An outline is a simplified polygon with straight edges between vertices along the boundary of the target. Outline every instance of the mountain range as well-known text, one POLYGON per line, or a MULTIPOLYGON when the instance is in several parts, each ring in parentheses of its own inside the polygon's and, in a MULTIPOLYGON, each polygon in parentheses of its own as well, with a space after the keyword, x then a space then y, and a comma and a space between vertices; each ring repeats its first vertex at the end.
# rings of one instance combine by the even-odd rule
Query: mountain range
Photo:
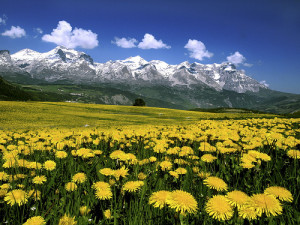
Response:
POLYGON ((47 53, 40 53, 29 49, 25 49, 11 55, 7 50, 0 50, 0 75, 9 81, 25 85, 29 88, 40 90, 44 89, 65 96, 65 101, 78 101, 111 104, 132 104, 133 98, 140 97, 147 99, 150 106, 155 106, 186 109, 197 108, 238 107, 257 109, 273 112, 292 112, 300 109, 300 100, 299 95, 284 93, 271 90, 265 85, 246 75, 244 71, 237 69, 235 65, 227 62, 219 64, 206 64, 183 62, 177 65, 171 65, 159 60, 147 61, 139 56, 131 57, 124 60, 109 61, 105 63, 95 63, 92 57, 83 52, 59 46, 47 53), (69 98, 66 94, 65 85, 69 91, 69 98))

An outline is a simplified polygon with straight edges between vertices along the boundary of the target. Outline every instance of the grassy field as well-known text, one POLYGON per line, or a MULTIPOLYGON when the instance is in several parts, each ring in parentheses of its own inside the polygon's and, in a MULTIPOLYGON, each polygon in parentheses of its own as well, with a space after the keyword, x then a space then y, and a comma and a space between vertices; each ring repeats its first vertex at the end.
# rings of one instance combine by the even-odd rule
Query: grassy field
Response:
POLYGON ((245 113, 241 114, 235 113, 218 113, 196 112, 190 111, 169 109, 149 107, 118 106, 112 105, 85 104, 79 103, 66 103, 44 102, 22 102, 0 101, 0 129, 16 129, 47 128, 63 127, 68 128, 83 127, 87 126, 92 127, 114 127, 128 125, 178 125, 194 123, 203 119, 225 119, 262 117, 273 118, 275 115, 263 114, 245 113))
POLYGON ((300 224, 300 118, 278 118, 273 115, 249 113, 239 113, 235 110, 231 113, 220 113, 198 112, 157 108, 101 105, 72 103, 18 102, 0 102, 0 224, 29 225, 56 224, 60 225, 119 224, 151 224, 155 225, 212 224, 300 224))

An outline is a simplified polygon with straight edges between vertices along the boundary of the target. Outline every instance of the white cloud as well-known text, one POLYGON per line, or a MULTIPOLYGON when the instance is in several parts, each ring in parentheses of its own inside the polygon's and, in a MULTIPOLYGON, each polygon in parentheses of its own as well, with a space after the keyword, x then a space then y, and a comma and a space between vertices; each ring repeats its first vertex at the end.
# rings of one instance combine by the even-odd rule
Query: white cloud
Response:
POLYGON ((115 37, 115 41, 112 41, 113 44, 115 44, 120 47, 125 48, 131 48, 138 47, 134 44, 138 41, 134 38, 130 38, 126 39, 127 38, 121 38, 115 37))
POLYGON ((264 80, 259 82, 261 83, 259 84, 265 85, 263 86, 269 87, 269 84, 264 80))
POLYGON ((7 16, 4 14, 3 13, 2 19, 0 16, 0 25, 6 25, 7 16))
POLYGON ((24 29, 18 26, 17 27, 13 26, 12 26, 10 30, 6 30, 6 31, 2 33, 2 36, 7 36, 14 39, 15 38, 20 38, 26 35, 26 33, 24 29))
POLYGON ((59 21, 57 28, 53 29, 53 31, 49 34, 44 35, 42 38, 43 41, 55 43, 55 44, 64 46, 68 48, 75 48, 79 47, 87 49, 91 49, 97 47, 98 45, 97 34, 92 32, 91 30, 85 30, 81 28, 76 28, 72 30, 71 26, 68 22, 64 21, 59 21))
MULTIPOLYGON (((227 61, 236 65, 238 65, 244 63, 245 60, 246 62, 246 58, 241 54, 237 51, 235 53, 227 57, 227 61)), ((247 64, 245 65, 249 65, 251 64, 247 64)))
POLYGON ((204 57, 211 58, 213 55, 213 53, 210 53, 206 48, 203 42, 197 40, 193 40, 189 39, 188 43, 183 47, 187 49, 188 49, 190 58, 192 58, 202 61, 204 57))
POLYGON ((154 36, 150 34, 146 33, 144 36, 143 41, 138 44, 138 48, 145 49, 159 49, 164 48, 169 49, 172 47, 167 45, 161 40, 156 40, 154 36))
POLYGON ((43 30, 40 28, 36 28, 34 29, 36 33, 43 34, 43 30))

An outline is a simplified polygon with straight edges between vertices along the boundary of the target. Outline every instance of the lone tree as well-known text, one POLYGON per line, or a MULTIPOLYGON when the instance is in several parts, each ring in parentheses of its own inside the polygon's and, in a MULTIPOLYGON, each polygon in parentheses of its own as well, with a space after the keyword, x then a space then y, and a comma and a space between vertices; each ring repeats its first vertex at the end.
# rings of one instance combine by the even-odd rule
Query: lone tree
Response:
POLYGON ((138 99, 135 99, 135 101, 133 105, 134 106, 145 106, 146 104, 144 100, 140 98, 136 98, 138 99))

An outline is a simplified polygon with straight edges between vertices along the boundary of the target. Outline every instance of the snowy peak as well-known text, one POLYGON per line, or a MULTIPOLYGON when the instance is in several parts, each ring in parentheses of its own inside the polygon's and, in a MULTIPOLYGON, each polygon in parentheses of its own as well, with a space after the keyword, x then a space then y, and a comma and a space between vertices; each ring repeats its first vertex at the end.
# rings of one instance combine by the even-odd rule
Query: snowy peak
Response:
POLYGON ((76 83, 83 82, 91 83, 111 82, 135 84, 143 83, 156 84, 161 84, 173 86, 185 86, 189 87, 197 85, 210 87, 218 91, 224 89, 242 93, 247 91, 256 92, 261 88, 267 87, 246 75, 244 71, 238 70, 235 65, 227 62, 219 64, 201 64, 196 62, 192 63, 186 61, 176 65, 171 65, 163 61, 157 60, 147 61, 140 56, 130 57, 124 60, 109 61, 105 63, 95 63, 91 57, 83 52, 78 51, 61 46, 60 45, 48 52, 42 53, 37 52, 30 49, 24 49, 10 56, 8 51, 0 51, 0 69, 7 70, 13 68, 30 73, 32 77, 49 81, 66 80, 76 83))

